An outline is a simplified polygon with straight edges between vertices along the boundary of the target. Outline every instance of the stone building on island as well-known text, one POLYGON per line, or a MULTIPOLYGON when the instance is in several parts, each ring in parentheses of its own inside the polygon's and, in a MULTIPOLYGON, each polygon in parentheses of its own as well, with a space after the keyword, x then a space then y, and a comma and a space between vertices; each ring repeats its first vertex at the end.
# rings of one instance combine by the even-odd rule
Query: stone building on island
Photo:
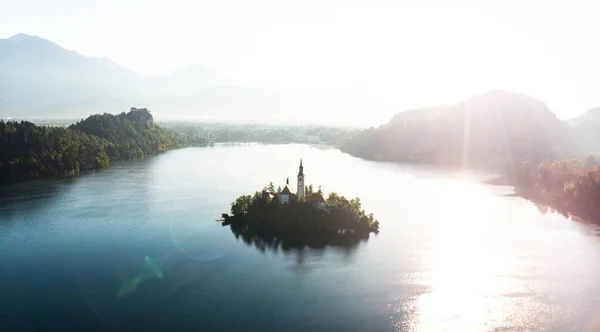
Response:
POLYGON ((289 189, 288 184, 289 186, 289 179, 286 180, 286 185, 283 190, 279 193, 278 192, 278 196, 280 204, 288 204, 290 201, 290 197, 293 195, 289 189))
MULTIPOLYGON (((302 200, 306 196, 305 189, 305 177, 304 175, 302 159, 300 161, 299 169, 297 177, 297 187, 296 194, 292 193, 289 187, 289 177, 286 181, 286 186, 278 193, 274 195, 274 198, 278 199, 280 204, 289 204, 293 200, 302 200)), ((306 198, 309 202, 317 204, 320 206, 326 204, 323 196, 319 191, 318 193, 314 193, 309 197, 306 198)))

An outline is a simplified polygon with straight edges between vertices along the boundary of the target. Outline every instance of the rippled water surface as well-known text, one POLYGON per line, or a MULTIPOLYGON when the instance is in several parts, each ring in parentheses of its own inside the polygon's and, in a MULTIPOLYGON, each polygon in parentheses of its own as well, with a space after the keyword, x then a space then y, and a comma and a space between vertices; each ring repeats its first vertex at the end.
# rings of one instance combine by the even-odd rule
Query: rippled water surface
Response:
POLYGON ((413 166, 363 161, 333 149, 296 145, 258 145, 250 144, 182 149, 144 160, 123 163, 72 179, 34 181, 0 188, 0 330, 161 331, 232 330, 285 331, 329 330, 352 331, 600 331, 600 239, 597 226, 571 221, 522 199, 506 196, 512 188, 479 185, 480 175, 413 166), (304 159, 306 182, 348 196, 359 196, 367 213, 372 211, 382 224, 381 232, 351 248, 334 247, 286 251, 245 241, 215 221, 237 195, 252 192, 272 181, 283 185, 288 176, 293 187, 300 157, 304 159))

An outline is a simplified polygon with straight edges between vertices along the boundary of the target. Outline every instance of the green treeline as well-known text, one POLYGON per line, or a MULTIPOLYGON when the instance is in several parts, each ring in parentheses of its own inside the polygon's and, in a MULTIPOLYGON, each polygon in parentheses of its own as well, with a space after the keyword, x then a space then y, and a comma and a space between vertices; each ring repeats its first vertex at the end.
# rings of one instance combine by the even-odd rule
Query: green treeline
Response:
POLYGON ((0 121, 0 183, 5 183, 45 177, 75 175, 81 171, 107 167, 111 161, 133 159, 188 145, 206 143, 198 139, 193 140, 179 135, 155 125, 149 112, 137 110, 128 113, 93 115, 67 128, 60 127, 38 126, 30 122, 0 121))
MULTIPOLYGON (((231 210, 232 216, 224 214, 225 221, 223 225, 231 225, 232 231, 237 235, 259 237, 263 240, 274 239, 288 245, 301 246, 307 244, 323 245, 332 244, 352 244, 368 237, 370 232, 379 232, 379 222, 375 220, 373 214, 367 214, 362 210, 360 198, 348 199, 335 193, 331 193, 326 201, 318 202, 310 198, 297 200, 293 194, 288 204, 280 204, 278 197, 279 193, 271 193, 264 190, 251 195, 241 195, 232 203, 231 210)), ((307 196, 322 195, 318 192, 307 196)))
POLYGON ((554 161, 542 161, 533 169, 525 167, 520 168, 518 172, 518 189, 524 191, 525 196, 533 200, 542 202, 568 215, 574 215, 588 221, 600 222, 600 166, 594 166, 594 161, 587 160, 584 166, 579 160, 556 160, 554 161))
POLYGON ((64 128, 55 127, 37 126, 30 122, 8 122, 0 121, 0 183, 12 182, 42 177, 72 175, 77 173, 81 170, 100 168, 108 166, 109 158, 106 152, 106 146, 108 142, 98 137, 64 128))
POLYGON ((236 142, 281 143, 318 143, 339 146, 361 131, 356 129, 337 127, 311 126, 297 126, 244 124, 190 123, 192 124, 175 123, 162 123, 164 127, 183 135, 190 137, 208 140, 215 142, 236 142))

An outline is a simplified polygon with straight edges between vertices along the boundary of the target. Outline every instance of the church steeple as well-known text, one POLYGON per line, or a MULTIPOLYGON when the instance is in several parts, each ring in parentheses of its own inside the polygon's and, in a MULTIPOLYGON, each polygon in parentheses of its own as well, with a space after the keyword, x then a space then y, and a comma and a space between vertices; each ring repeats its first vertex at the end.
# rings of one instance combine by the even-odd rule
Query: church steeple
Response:
POLYGON ((305 187, 304 182, 304 175, 303 171, 302 158, 300 161, 299 172, 297 178, 298 179, 297 186, 297 198, 300 199, 304 196, 304 191, 305 187))
POLYGON ((298 176, 304 176, 303 170, 302 159, 300 161, 299 171, 298 176))

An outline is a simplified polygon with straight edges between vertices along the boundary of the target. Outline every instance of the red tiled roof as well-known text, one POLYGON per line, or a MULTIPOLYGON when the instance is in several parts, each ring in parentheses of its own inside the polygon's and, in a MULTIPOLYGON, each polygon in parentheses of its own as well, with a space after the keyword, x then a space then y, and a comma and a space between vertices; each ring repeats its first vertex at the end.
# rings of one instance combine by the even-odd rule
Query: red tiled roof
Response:
POLYGON ((309 201, 312 203, 324 203, 325 201, 324 197, 319 193, 314 193, 310 196, 309 201))
POLYGON ((285 187, 281 192, 281 194, 284 194, 291 195, 291 193, 288 187, 289 186, 285 186, 285 187))

